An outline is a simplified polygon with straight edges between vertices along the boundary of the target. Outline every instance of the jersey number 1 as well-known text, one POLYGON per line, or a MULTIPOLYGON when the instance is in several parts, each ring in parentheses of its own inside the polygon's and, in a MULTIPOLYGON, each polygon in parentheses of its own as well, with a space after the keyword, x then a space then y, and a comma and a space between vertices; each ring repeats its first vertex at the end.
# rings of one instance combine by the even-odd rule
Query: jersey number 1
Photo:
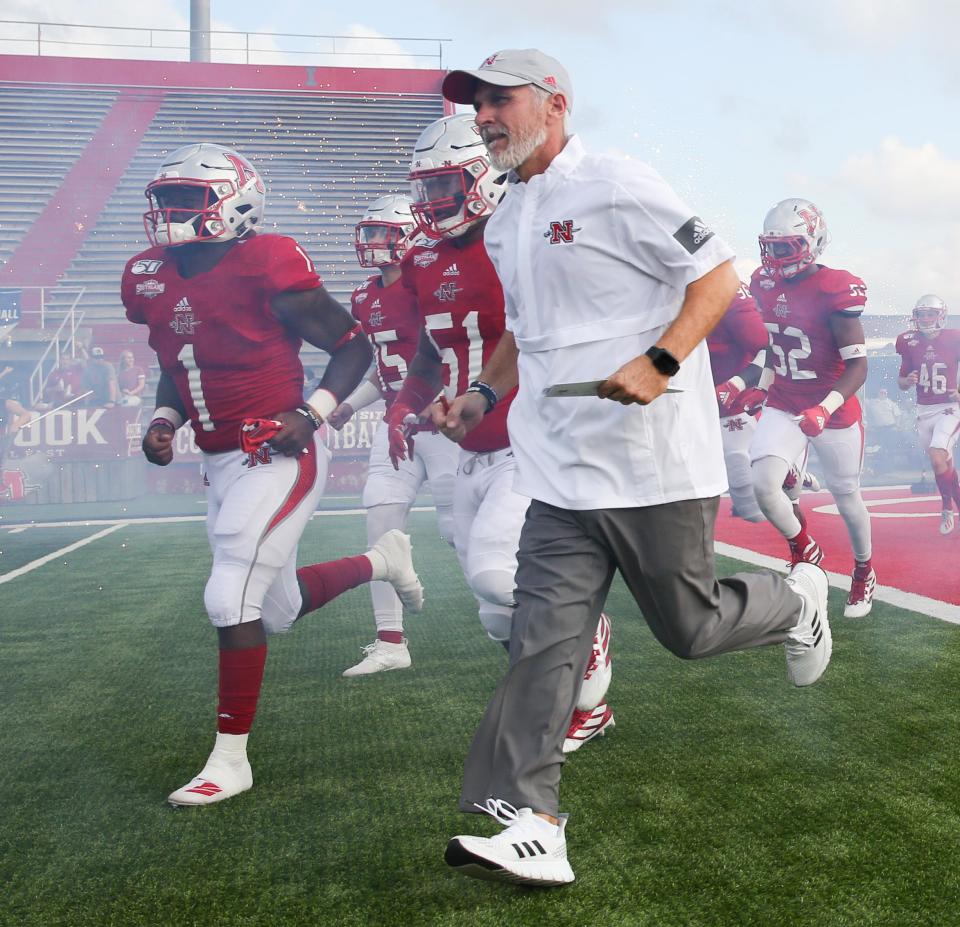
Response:
POLYGON ((202 389, 201 372, 196 362, 193 345, 189 343, 183 345, 177 358, 187 372, 191 399, 196 409, 201 426, 203 431, 214 431, 215 427, 211 420, 202 389))

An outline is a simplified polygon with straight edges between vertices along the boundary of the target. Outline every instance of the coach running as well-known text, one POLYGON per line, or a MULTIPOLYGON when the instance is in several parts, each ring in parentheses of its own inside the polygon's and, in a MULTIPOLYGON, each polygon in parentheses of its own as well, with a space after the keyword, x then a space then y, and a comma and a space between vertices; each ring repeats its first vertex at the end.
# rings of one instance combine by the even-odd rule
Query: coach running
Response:
POLYGON ((448 437, 458 441, 520 381, 509 417, 510 442, 518 461, 517 491, 532 498, 520 542, 508 672, 493 696, 467 755, 460 809, 490 813, 506 828, 493 838, 458 836, 449 841, 445 861, 470 876, 556 886, 573 881, 558 802, 563 737, 591 649, 595 625, 616 571, 620 572, 656 638, 675 655, 688 659, 784 642, 789 677, 796 686, 809 686, 823 674, 831 654, 826 575, 816 565, 800 563, 785 580, 771 573, 742 573, 717 581, 713 545, 718 496, 726 489, 719 423, 705 338, 721 317, 738 286, 731 249, 683 203, 656 172, 640 162, 591 156, 565 126, 573 101, 572 83, 561 63, 535 49, 498 51, 474 71, 453 71, 444 80, 443 93, 451 102, 471 104, 495 169, 512 172, 510 190, 485 227, 485 244, 504 288, 507 331, 476 382, 436 419, 448 437), (602 382, 585 396, 547 397, 548 387, 593 380, 602 382))

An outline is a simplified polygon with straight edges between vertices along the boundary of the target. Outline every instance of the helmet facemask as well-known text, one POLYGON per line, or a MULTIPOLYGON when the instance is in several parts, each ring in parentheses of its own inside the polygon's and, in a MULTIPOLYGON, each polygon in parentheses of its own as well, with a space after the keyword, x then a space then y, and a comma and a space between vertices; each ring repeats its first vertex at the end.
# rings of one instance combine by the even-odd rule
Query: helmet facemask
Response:
POLYGON ((410 240, 416 230, 412 224, 406 226, 375 220, 363 220, 356 226, 354 242, 359 263, 362 267, 373 268, 399 264, 408 249, 410 240))
POLYGON ((946 314, 943 308, 929 307, 916 307, 913 311, 913 326, 915 330, 923 334, 932 334, 939 331, 944 327, 946 314))
POLYGON ((488 175, 492 175, 493 170, 485 158, 478 157, 463 164, 437 168, 410 174, 413 201, 411 209, 421 228, 434 237, 453 238, 462 235, 479 220, 491 214, 496 204, 487 203, 480 189, 480 181, 488 175))
POLYGON ((761 235, 759 239, 762 266, 773 276, 782 279, 791 279, 813 264, 815 258, 811 251, 809 241, 802 235, 791 236, 761 235))
POLYGON ((167 247, 198 241, 208 241, 223 237, 226 231, 220 208, 221 196, 236 192, 233 184, 225 180, 213 185, 204 182, 185 179, 168 179, 151 182, 146 189, 146 195, 151 208, 144 214, 144 224, 147 237, 152 245, 167 247))

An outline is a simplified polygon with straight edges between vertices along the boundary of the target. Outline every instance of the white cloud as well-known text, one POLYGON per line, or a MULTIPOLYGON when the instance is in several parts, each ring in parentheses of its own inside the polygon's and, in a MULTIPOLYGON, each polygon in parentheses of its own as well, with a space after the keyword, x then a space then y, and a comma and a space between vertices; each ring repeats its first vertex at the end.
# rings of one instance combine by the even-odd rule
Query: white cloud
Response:
MULTIPOLYGON (((537 33, 547 32, 566 33, 573 29, 579 34, 602 32, 617 28, 613 16, 624 11, 634 12, 669 8, 665 0, 601 0, 591 3, 585 3, 580 0, 488 0, 483 6, 487 13, 500 13, 508 18, 512 27, 528 23, 537 27, 537 33)), ((495 38, 490 43, 490 51, 509 46, 498 45, 495 38)), ((538 39, 531 43, 543 48, 538 39)))
MULTIPOLYGON (((44 23, 94 23, 98 25, 61 26, 45 25, 41 27, 41 50, 44 55, 99 57, 174 58, 187 56, 172 50, 155 46, 174 45, 187 50, 189 46, 188 36, 170 30, 189 30, 189 23, 172 0, 157 0, 149 5, 129 3, 125 0, 86 0, 81 11, 72 0, 7 0, 4 9, 4 18, 44 23), (164 30, 153 29, 160 23, 164 23, 164 30), (155 47, 151 48, 151 30, 155 47)), ((4 40, 0 40, 0 53, 35 54, 37 50, 35 26, 10 26, 5 31, 4 40)))
POLYGON ((960 160, 949 159, 932 142, 911 148, 895 136, 888 136, 875 151, 852 154, 843 166, 842 179, 850 191, 859 195, 871 210, 887 218, 896 217, 912 221, 941 222, 947 218, 960 219, 960 160))

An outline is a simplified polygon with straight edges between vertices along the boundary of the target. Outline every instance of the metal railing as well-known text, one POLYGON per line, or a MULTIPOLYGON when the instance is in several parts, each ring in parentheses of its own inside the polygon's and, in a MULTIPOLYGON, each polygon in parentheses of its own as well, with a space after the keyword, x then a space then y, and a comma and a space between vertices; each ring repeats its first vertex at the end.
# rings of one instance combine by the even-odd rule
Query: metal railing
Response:
POLYGON ((47 323, 51 321, 51 329, 49 343, 34 366, 28 378, 28 395, 31 408, 42 397, 46 382, 52 372, 60 366, 61 360, 65 355, 76 357, 77 332, 85 314, 76 309, 85 292, 85 287, 64 287, 14 286, 4 285, 3 290, 38 291, 39 299, 39 309, 21 308, 20 316, 40 314, 40 330, 47 330, 47 323), (72 301, 65 310, 48 308, 48 293, 54 291, 59 294, 74 294, 72 301), (59 316, 62 311, 63 317, 54 329, 52 316, 59 316))
POLYGON ((196 30, 98 25, 1 19, 0 24, 0 52, 109 57, 107 49, 137 49, 149 51, 181 53, 174 60, 189 60, 191 36, 197 34, 211 39, 211 60, 223 63, 267 64, 304 63, 304 55, 313 63, 325 56, 335 59, 356 58, 362 66, 375 67, 378 59, 388 62, 381 66, 401 68, 443 67, 443 45, 452 40, 417 37, 356 36, 211 30, 200 33, 196 30), (97 51, 74 51, 79 48, 97 51), (271 47, 264 47, 264 38, 271 47))

